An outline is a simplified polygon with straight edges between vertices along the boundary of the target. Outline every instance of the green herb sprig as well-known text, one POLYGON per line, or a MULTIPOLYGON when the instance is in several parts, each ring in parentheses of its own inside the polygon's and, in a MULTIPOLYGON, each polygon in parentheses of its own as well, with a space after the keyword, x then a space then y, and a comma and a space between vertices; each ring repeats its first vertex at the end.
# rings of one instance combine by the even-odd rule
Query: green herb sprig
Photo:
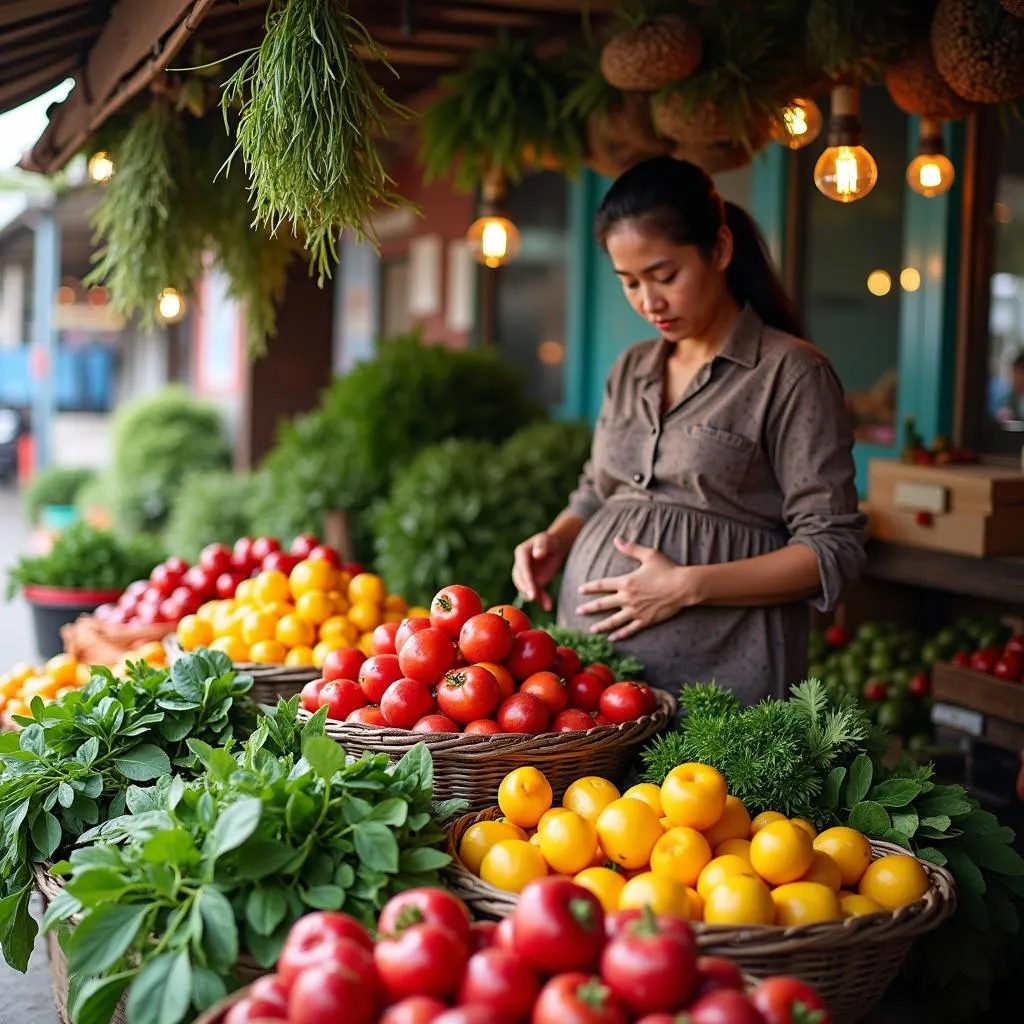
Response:
POLYGON ((555 625, 545 627, 546 631, 551 634, 559 646, 567 647, 574 651, 585 665, 599 663, 607 665, 617 680, 644 680, 644 665, 635 656, 623 653, 611 643, 605 635, 594 635, 583 631, 555 625))
POLYGON ((97 669, 87 686, 46 705, 37 697, 31 702, 32 717, 15 717, 22 730, 0 735, 0 940, 5 960, 16 970, 26 970, 37 928, 27 909, 33 885, 31 866, 67 851, 91 826, 124 813, 129 786, 169 775, 173 768, 187 773, 202 767, 197 756, 186 744, 191 737, 218 746, 230 741, 236 729, 247 729, 255 723, 255 705, 245 697, 253 679, 232 673, 230 660, 220 652, 197 651, 176 661, 171 669, 154 669, 143 663, 132 664, 126 681, 115 679, 108 669, 97 669))

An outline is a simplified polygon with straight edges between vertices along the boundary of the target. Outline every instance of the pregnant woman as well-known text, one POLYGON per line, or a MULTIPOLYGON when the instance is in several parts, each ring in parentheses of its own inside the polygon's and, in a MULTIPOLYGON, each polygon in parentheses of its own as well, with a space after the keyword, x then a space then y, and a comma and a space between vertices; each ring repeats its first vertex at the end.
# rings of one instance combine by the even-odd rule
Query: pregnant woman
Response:
POLYGON ((648 682, 674 692, 683 683, 718 681, 748 704, 768 695, 781 696, 806 673, 809 603, 827 611, 863 566, 864 520, 858 511, 850 428, 840 384, 828 360, 805 340, 794 309, 775 274, 756 226, 746 212, 722 199, 708 175, 693 164, 661 156, 637 165, 614 182, 598 210, 595 229, 633 309, 651 324, 659 336, 623 351, 608 376, 590 458, 567 507, 547 530, 523 541, 515 550, 513 580, 524 597, 552 608, 547 586, 564 563, 557 618, 562 625, 603 633, 646 665, 648 682))

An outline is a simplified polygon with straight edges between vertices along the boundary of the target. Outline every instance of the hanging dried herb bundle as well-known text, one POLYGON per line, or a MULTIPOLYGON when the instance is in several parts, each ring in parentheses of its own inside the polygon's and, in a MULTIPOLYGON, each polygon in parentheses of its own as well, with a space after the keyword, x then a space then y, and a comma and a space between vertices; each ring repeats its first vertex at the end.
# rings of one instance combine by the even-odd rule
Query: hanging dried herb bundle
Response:
POLYGON ((367 60, 378 60, 388 67, 385 52, 339 0, 274 0, 268 10, 264 39, 225 84, 222 101, 225 116, 238 107, 237 147, 250 181, 249 189, 256 223, 275 232, 288 221, 295 233, 301 232, 321 286, 337 261, 336 238, 342 229, 350 229, 356 238, 376 241, 367 218, 376 207, 402 205, 374 142, 374 135, 385 135, 393 118, 409 116, 407 110, 390 99, 371 77, 367 60))

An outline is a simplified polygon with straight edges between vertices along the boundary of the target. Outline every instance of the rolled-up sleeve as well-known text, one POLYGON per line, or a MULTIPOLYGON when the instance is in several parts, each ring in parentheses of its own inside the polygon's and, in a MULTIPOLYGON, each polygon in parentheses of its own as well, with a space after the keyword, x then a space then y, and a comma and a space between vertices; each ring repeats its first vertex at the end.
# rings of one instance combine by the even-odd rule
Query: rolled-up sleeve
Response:
POLYGON ((838 601, 844 585, 859 577, 865 563, 866 517, 859 512, 852 452, 853 434, 840 383, 830 365, 818 363, 798 368, 791 379, 784 382, 766 427, 766 443, 783 499, 783 516, 792 543, 804 544, 816 554, 822 589, 811 601, 819 611, 830 611, 838 601))

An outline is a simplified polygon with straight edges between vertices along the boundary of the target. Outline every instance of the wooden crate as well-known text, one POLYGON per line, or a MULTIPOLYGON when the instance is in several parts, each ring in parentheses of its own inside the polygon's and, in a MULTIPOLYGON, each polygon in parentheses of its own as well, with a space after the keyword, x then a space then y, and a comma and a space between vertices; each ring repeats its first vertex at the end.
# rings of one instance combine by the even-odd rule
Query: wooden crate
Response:
POLYGON ((1003 681, 988 674, 940 662, 933 667, 932 684, 933 696, 936 701, 969 709, 995 719, 1024 726, 1024 683, 1003 681))
POLYGON ((864 510, 868 514, 870 534, 883 541, 977 557, 1024 555, 1024 471, 980 465, 921 466, 892 460, 874 459, 869 462, 869 488, 864 510))

